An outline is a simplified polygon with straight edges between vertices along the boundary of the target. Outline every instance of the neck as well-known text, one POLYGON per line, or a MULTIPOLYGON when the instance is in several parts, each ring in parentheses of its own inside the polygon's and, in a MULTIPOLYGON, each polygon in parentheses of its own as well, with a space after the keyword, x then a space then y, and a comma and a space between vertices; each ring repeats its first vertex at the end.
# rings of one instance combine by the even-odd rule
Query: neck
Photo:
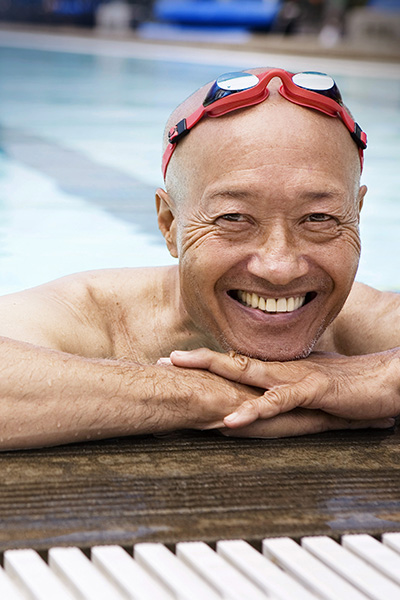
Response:
POLYGON ((214 339, 197 327, 186 310, 180 292, 179 271, 177 265, 158 270, 158 275, 153 283, 153 291, 148 300, 149 311, 145 317, 151 319, 151 336, 147 335, 149 331, 147 322, 141 337, 140 349, 138 353, 137 360, 154 363, 161 357, 168 357, 173 350, 189 350, 203 347, 207 347, 216 350, 221 350, 214 339))
POLYGON ((173 349, 189 350, 201 347, 207 347, 216 350, 221 350, 215 339, 202 329, 198 327, 189 314, 186 309, 181 295, 180 288, 179 270, 176 266, 167 284, 170 291, 169 304, 169 321, 171 324, 171 339, 172 345, 176 345, 173 349))

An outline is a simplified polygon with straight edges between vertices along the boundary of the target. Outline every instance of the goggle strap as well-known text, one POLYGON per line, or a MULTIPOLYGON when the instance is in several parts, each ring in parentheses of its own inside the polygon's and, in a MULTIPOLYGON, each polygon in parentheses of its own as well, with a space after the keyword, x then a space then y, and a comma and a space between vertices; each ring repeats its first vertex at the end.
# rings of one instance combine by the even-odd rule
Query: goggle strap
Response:
POLYGON ((177 143, 189 132, 187 128, 187 122, 185 118, 180 121, 173 127, 169 130, 168 137, 170 143, 174 143, 175 144, 177 143))
POLYGON ((186 119, 187 123, 187 126, 188 130, 192 129, 197 123, 202 118, 206 111, 205 107, 202 104, 199 108, 186 119))
POLYGON ((169 143, 163 155, 162 162, 162 170, 163 178, 165 179, 167 168, 170 160, 175 149, 175 144, 169 143))
POLYGON ((162 172, 165 180, 166 171, 170 160, 175 149, 177 143, 190 132, 190 131, 203 116, 205 112, 205 108, 201 105, 197 110, 188 117, 183 119, 170 129, 168 135, 169 143, 164 153, 162 161, 162 172))
POLYGON ((362 174, 364 163, 364 157, 363 148, 359 147, 359 155, 361 168, 361 172, 362 174))
POLYGON ((190 117, 185 118, 180 121, 173 127, 169 130, 168 137, 170 143, 175 144, 179 142, 182 138, 186 136, 194 125, 201 119, 205 112, 205 108, 202 106, 189 116, 190 117))
POLYGON ((360 149, 364 150, 367 146, 367 138, 366 134, 362 130, 360 126, 352 119, 347 111, 343 107, 339 113, 342 120, 348 129, 352 138, 360 149))
POLYGON ((350 132, 351 136, 356 143, 359 147, 359 148, 364 149, 366 148, 366 135, 361 129, 357 122, 356 124, 355 122, 354 132, 350 132))

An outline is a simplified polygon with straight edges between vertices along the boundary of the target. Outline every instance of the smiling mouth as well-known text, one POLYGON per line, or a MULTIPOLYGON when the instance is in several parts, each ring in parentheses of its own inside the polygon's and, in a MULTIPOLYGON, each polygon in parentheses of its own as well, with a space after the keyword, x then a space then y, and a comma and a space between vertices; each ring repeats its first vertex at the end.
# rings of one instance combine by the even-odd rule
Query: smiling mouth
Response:
POLYGON ((276 298, 268 298, 260 296, 254 292, 252 293, 240 290, 233 290, 228 294, 233 298, 245 306, 260 310, 266 313, 285 313, 294 312, 315 298, 317 294, 314 292, 309 292, 305 295, 299 296, 284 297, 276 298))

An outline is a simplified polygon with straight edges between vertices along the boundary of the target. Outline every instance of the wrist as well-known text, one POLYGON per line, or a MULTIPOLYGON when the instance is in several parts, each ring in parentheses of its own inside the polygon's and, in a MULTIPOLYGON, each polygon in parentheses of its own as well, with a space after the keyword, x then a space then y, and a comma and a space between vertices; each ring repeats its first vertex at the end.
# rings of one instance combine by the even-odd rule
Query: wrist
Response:
POLYGON ((395 403, 396 413, 392 416, 398 416, 400 413, 400 346, 387 351, 383 353, 387 362, 387 380, 390 386, 390 391, 394 390, 393 391, 396 404, 395 403))

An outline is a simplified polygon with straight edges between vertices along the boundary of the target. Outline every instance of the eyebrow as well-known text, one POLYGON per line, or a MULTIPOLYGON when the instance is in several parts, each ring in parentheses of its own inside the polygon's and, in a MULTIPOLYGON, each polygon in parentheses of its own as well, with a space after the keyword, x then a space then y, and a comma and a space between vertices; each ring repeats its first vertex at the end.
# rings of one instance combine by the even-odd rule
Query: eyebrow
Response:
MULTIPOLYGON (((307 190, 302 193, 298 194, 298 198, 302 200, 328 200, 337 198, 343 194, 342 190, 332 188, 327 190, 307 190)), ((239 199, 246 199, 254 195, 250 190, 232 189, 230 190, 223 190, 212 192, 210 196, 208 196, 208 201, 216 198, 239 199)))
POLYGON ((248 190, 233 189, 231 190, 223 190, 212 192, 208 199, 211 200, 217 198, 225 198, 242 199, 247 198, 252 195, 248 190))
POLYGON ((333 199, 338 197, 342 195, 342 191, 338 189, 332 189, 328 190, 314 191, 309 190, 299 196, 307 199, 315 200, 328 199, 333 199))

